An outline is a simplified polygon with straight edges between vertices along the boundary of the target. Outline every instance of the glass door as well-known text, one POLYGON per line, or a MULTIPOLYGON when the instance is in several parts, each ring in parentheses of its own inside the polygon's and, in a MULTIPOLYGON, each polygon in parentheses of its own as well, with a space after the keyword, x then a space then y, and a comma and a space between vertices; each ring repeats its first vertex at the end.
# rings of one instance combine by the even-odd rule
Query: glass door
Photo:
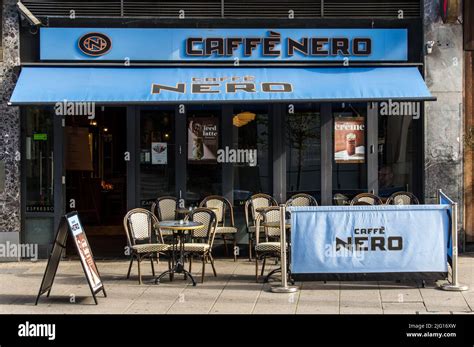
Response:
POLYGON ((139 193, 140 207, 149 208, 154 200, 159 197, 168 195, 175 196, 176 192, 175 165, 176 140, 175 127, 175 112, 174 108, 142 108, 140 115, 140 156, 139 193))
MULTIPOLYGON (((78 212, 95 254, 102 256, 122 256, 125 242, 125 234, 123 230, 123 220, 127 207, 127 198, 126 161, 123 154, 127 151, 126 141, 127 137, 126 107, 105 107, 95 107, 95 115, 92 119, 86 116, 65 116, 64 139, 64 168, 66 179, 66 212, 74 211, 78 212)), ((74 253, 72 243, 68 243, 68 252, 74 253)))

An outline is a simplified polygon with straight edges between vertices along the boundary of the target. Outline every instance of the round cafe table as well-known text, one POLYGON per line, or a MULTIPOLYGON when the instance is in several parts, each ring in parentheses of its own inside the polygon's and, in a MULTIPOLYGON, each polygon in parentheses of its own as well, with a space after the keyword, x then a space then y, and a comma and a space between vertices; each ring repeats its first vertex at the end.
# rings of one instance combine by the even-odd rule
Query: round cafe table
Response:
POLYGON ((183 273, 185 276, 185 280, 189 275, 194 287, 196 283, 191 273, 184 269, 184 246, 186 233, 193 230, 204 227, 202 223, 191 221, 185 221, 181 224, 180 221, 162 221, 156 225, 159 229, 171 230, 173 233, 172 258, 172 264, 171 269, 165 271, 158 276, 155 280, 155 284, 159 284, 161 279, 165 276, 169 274, 172 281, 175 273, 183 273))

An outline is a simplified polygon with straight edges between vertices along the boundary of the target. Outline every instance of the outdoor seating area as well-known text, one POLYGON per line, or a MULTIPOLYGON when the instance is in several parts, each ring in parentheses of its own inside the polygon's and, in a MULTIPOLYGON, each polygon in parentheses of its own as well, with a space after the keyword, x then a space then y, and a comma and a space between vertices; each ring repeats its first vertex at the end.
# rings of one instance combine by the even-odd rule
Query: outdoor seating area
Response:
MULTIPOLYGON (((134 262, 137 261, 138 283, 143 284, 142 276, 143 270, 141 264, 143 260, 149 259, 151 267, 151 273, 154 278, 154 283, 159 283, 167 276, 171 282, 177 277, 191 280, 192 284, 196 285, 193 273, 193 261, 198 258, 201 264, 200 280, 203 284, 206 276, 206 264, 210 264, 215 278, 219 275, 215 265, 213 251, 215 240, 222 240, 226 257, 232 254, 233 260, 237 261, 238 255, 237 238, 238 228, 235 223, 234 208, 231 202, 223 196, 214 195, 206 197, 199 203, 199 207, 190 207, 180 206, 178 198, 171 196, 158 197, 148 210, 141 208, 132 209, 125 216, 123 222, 127 237, 130 254, 130 263, 127 275, 129 279, 134 262), (168 265, 168 269, 159 275, 155 274, 154 262, 158 264, 164 258, 168 265), (232 242, 232 252, 229 252, 228 242, 232 242)), ((281 260, 281 210, 276 200, 270 195, 259 193, 251 196, 244 204, 246 234, 248 235, 248 261, 255 261, 255 279, 258 283, 272 259, 276 266, 281 260)), ((396 192, 385 200, 371 193, 361 193, 344 203, 345 206, 369 205, 419 205, 418 199, 411 192, 396 192)), ((299 193, 290 197, 285 204, 285 229, 287 233, 291 228, 289 207, 319 207, 318 202, 312 195, 299 193)), ((268 282, 271 276, 281 271, 279 267, 269 272, 265 277, 264 282, 268 282)), ((286 243, 286 252, 291 253, 291 237, 286 243)), ((287 256, 287 268, 289 268, 290 256, 287 256)), ((294 283, 290 273, 289 280, 294 283)))

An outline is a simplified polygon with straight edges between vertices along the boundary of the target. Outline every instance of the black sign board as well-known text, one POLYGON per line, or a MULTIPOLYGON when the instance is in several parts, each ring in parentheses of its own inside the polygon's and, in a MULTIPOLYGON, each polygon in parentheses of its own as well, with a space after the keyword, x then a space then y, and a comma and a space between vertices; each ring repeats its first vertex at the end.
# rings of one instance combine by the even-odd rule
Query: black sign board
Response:
POLYGON ((98 304, 96 294, 102 291, 106 298, 106 293, 96 265, 86 236, 79 219, 77 212, 72 212, 67 214, 61 219, 55 239, 52 251, 49 258, 38 295, 36 299, 35 305, 37 305, 41 295, 45 293, 49 297, 62 253, 66 246, 66 242, 68 235, 68 231, 70 232, 80 258, 81 263, 93 297, 96 304, 98 304))

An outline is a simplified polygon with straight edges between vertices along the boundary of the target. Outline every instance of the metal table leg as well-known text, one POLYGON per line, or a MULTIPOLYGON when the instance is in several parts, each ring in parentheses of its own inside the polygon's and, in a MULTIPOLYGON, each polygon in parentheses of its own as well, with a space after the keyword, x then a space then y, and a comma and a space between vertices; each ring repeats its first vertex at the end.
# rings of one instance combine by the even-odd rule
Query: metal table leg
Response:
POLYGON ((177 239, 177 243, 173 243, 173 264, 172 268, 160 274, 155 280, 155 284, 159 284, 161 279, 166 275, 170 274, 170 279, 172 280, 174 273, 181 273, 185 275, 185 279, 190 278, 194 286, 196 286, 196 283, 191 273, 184 269, 184 243, 182 239, 182 234, 178 232, 177 239), (179 259, 175 262, 176 256, 176 252, 178 252, 177 246, 179 243, 179 259))

